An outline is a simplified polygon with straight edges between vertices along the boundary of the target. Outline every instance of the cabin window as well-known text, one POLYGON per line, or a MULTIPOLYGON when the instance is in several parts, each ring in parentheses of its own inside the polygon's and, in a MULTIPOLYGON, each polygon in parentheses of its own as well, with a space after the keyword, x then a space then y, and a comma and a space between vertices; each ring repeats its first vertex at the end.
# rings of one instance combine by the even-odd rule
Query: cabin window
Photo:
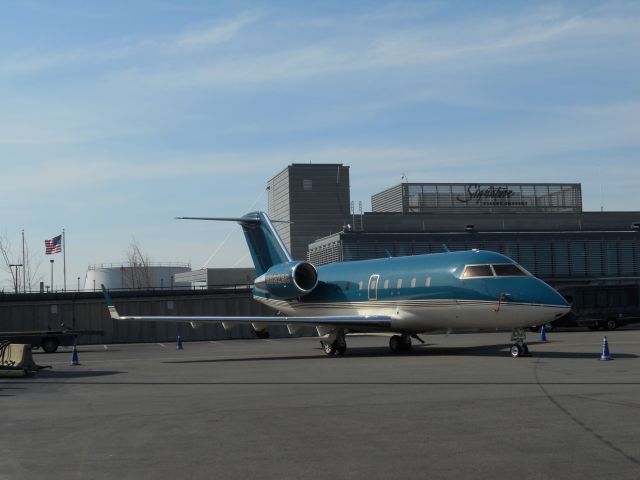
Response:
POLYGON ((384 286, 383 287, 384 289, 388 289, 389 284, 389 280, 387 278, 384 282, 384 286))
POLYGON ((466 278, 489 277, 493 277, 493 272, 490 265, 467 265, 464 270, 461 278, 466 279, 466 278))
POLYGON ((402 279, 398 279, 397 282, 396 288, 399 289, 402 287, 402 279))
POLYGON ((428 288, 429 286, 430 288, 431 278, 431 277, 426 277, 424 286, 428 288))
POLYGON ((350 281, 346 281, 348 282, 345 282, 345 291, 349 291, 351 286, 351 282, 350 281))
POLYGON ((526 276, 525 272, 515 264, 494 264, 492 266, 497 276, 526 276))
POLYGON ((361 280, 358 284, 358 289, 361 290, 363 289, 363 283, 361 280))
POLYGON ((415 288, 416 284, 416 278, 412 278, 410 283, 410 287, 413 288, 415 288))

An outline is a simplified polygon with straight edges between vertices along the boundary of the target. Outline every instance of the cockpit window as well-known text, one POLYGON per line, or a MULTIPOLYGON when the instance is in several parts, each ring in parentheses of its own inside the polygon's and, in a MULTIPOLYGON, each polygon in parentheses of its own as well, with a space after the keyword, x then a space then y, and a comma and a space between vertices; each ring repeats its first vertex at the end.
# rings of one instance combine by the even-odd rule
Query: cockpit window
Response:
POLYGON ((467 265, 464 270, 461 278, 491 277, 493 277, 493 272, 490 265, 467 265))
POLYGON ((492 266, 497 276, 526 276, 525 272, 515 264, 493 264, 492 266))

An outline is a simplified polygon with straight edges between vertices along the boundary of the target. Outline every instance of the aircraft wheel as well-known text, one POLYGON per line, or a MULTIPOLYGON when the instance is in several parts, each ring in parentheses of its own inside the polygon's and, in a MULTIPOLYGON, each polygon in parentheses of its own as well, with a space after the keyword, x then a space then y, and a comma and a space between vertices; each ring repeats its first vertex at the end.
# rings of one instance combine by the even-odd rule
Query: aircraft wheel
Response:
POLYGON ((510 351, 511 355, 513 358, 517 358, 521 356, 523 354, 523 350, 519 345, 515 344, 511 347, 510 351))
POLYGON ((323 347, 325 354, 329 355, 330 356, 335 354, 336 350, 334 343, 324 342, 323 343, 323 347))
POLYGON ((341 345, 336 348, 336 353, 341 356, 344 355, 347 349, 347 345, 345 344, 341 345))
POLYGON ((42 348, 44 352, 49 353, 54 353, 57 351, 59 344, 58 340, 55 338, 45 338, 42 342, 42 348))
POLYGON ((389 342, 389 346, 392 352, 396 353, 400 351, 402 347, 402 340, 401 336, 397 335, 394 335, 390 338, 389 342))
POLYGON ((613 330, 617 328, 617 323, 615 319, 611 318, 607 320, 605 324, 605 329, 608 330, 613 330))
POLYGON ((411 337, 407 335, 403 335, 402 337, 401 335, 401 342, 402 340, 401 347, 402 351, 410 351, 412 348, 412 344, 411 337))
POLYGON ((529 353, 528 345, 525 343, 523 343, 521 349, 522 347, 522 354, 524 355, 528 355, 529 353))

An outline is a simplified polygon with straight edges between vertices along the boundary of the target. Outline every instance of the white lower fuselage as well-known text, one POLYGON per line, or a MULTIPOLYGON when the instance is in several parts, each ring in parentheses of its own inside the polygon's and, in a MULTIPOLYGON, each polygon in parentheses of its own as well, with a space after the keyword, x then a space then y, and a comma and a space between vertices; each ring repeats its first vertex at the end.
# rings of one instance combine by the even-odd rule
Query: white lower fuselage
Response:
POLYGON ((289 316, 303 316, 360 315, 387 315, 392 318, 390 331, 420 333, 440 329, 504 329, 523 328, 535 325, 541 325, 554 320, 567 313, 571 307, 566 306, 516 303, 460 300, 416 300, 344 302, 324 303, 308 303, 270 299, 255 295, 255 299, 289 316))

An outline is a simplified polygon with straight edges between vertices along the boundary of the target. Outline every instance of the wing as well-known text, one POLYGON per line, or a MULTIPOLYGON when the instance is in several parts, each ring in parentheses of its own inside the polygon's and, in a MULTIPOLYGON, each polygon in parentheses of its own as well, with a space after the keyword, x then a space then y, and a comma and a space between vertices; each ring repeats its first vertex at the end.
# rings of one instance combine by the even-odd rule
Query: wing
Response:
POLYGON ((109 313, 112 319, 123 321, 179 322, 222 322, 226 324, 235 323, 241 324, 258 323, 268 325, 281 325, 318 326, 337 326, 356 329, 368 328, 373 329, 388 329, 391 325, 392 317, 388 316, 370 315, 318 316, 309 317, 273 316, 150 316, 122 316, 118 313, 108 292, 105 287, 101 285, 109 313))

